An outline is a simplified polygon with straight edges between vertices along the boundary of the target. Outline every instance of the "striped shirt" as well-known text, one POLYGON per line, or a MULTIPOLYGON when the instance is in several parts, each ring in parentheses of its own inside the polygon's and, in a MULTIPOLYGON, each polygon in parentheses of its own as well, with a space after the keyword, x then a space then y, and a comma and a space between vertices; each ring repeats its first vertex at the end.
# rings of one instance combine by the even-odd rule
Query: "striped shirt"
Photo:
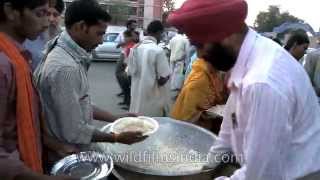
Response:
POLYGON ((51 135, 57 138, 61 141, 72 144, 90 144, 94 130, 94 128, 91 124, 91 120, 93 119, 93 113, 89 91, 89 85, 87 75, 87 63, 90 58, 90 54, 88 53, 74 42, 68 34, 67 32, 63 32, 58 40, 57 44, 48 55, 44 63, 40 65, 37 73, 37 86, 38 86, 43 104, 47 126, 51 135))

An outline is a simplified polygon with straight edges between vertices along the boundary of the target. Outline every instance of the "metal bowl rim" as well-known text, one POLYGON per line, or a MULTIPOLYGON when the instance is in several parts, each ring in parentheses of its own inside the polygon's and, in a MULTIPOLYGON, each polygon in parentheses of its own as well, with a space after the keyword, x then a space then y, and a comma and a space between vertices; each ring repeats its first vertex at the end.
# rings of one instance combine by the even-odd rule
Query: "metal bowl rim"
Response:
MULTIPOLYGON (((96 153, 100 155, 106 156, 107 158, 107 160, 105 164, 107 164, 108 168, 108 171, 102 175, 100 176, 105 176, 105 177, 109 176, 112 171, 114 168, 114 163, 112 157, 110 155, 99 153, 101 152, 93 151, 84 151, 86 152, 81 152, 77 154, 74 154, 67 156, 64 158, 58 161, 53 167, 50 173, 52 175, 56 175, 57 172, 67 163, 72 161, 77 160, 77 157, 79 154, 96 153)), ((97 177, 99 177, 100 175, 97 177)))
MULTIPOLYGON (((198 174, 204 172, 200 170, 196 170, 183 173, 173 173, 169 174, 165 172, 149 170, 142 169, 138 167, 135 167, 131 165, 123 163, 114 162, 115 165, 120 167, 131 171, 145 174, 149 175, 164 176, 170 177, 179 176, 185 176, 198 174)), ((203 128, 187 122, 172 119, 165 117, 167 118, 161 117, 154 117, 153 119, 157 121, 158 121, 157 118, 165 119, 165 121, 174 121, 174 123, 180 124, 195 128, 200 131, 208 135, 209 135, 215 139, 217 138, 217 136, 208 130, 207 130, 203 128)), ((111 123, 107 125, 101 128, 102 131, 110 131, 113 123, 111 123)), ((109 153, 112 154, 111 150, 109 150, 109 153)))

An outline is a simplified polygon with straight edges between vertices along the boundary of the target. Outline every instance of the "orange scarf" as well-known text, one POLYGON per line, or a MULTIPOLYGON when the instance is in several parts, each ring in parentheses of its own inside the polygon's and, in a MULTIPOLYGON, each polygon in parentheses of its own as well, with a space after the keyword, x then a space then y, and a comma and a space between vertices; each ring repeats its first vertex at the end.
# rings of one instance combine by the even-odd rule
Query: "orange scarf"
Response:
POLYGON ((33 89, 31 73, 28 66, 27 62, 21 54, 17 47, 14 44, 4 33, 0 32, 0 51, 4 52, 9 58, 9 60, 13 66, 14 71, 16 76, 16 89, 17 94, 16 99, 17 104, 16 107, 17 129, 18 139, 18 144, 20 155, 21 160, 31 169, 36 172, 42 173, 42 166, 41 153, 39 149, 40 145, 38 139, 39 137, 37 129, 37 125, 35 124, 34 120, 36 116, 32 111, 33 105, 33 89))

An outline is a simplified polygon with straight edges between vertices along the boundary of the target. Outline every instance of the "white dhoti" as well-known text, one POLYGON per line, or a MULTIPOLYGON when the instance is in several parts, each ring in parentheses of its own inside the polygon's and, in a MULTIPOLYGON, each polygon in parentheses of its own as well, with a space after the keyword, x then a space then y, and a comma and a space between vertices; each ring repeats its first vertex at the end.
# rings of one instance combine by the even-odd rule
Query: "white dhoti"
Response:
POLYGON ((173 91, 180 91, 183 86, 184 80, 184 62, 182 61, 177 61, 175 62, 171 62, 171 69, 172 73, 170 89, 173 91))

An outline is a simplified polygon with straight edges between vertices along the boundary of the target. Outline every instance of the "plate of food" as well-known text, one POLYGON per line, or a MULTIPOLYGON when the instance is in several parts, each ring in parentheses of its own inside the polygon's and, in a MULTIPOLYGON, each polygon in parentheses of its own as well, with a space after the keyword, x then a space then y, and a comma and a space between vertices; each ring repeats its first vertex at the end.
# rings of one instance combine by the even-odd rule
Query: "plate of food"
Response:
POLYGON ((111 132, 118 134, 125 132, 133 132, 131 131, 138 132, 143 132, 141 133, 145 136, 150 135, 154 133, 158 130, 159 126, 159 124, 155 119, 148 117, 140 116, 138 117, 129 117, 121 118, 117 120, 113 123, 112 124, 110 128, 111 132))

